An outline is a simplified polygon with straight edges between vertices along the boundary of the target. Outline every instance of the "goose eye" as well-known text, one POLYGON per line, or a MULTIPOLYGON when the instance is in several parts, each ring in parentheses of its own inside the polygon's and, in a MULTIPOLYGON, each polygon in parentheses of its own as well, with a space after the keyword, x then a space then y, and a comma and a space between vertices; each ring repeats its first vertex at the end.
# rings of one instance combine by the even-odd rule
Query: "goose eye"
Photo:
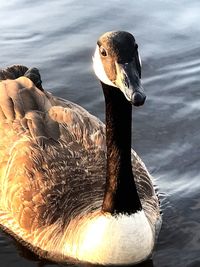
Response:
POLYGON ((101 46, 99 49, 102 56, 105 56, 103 57, 107 56, 107 53, 104 47, 101 46))

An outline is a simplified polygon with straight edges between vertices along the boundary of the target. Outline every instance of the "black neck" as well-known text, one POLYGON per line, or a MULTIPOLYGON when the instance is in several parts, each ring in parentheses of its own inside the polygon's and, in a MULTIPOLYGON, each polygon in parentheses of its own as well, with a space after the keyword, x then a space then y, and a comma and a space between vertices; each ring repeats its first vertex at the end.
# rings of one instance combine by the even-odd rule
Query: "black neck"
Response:
POLYGON ((141 208, 141 204, 137 192, 132 170, 131 155, 131 134, 132 112, 132 105, 126 99, 122 92, 116 88, 102 83, 102 86, 105 98, 106 112, 106 132, 107 154, 107 171, 106 190, 103 203, 102 210, 106 212, 115 213, 126 213, 130 214, 142 209, 141 208))

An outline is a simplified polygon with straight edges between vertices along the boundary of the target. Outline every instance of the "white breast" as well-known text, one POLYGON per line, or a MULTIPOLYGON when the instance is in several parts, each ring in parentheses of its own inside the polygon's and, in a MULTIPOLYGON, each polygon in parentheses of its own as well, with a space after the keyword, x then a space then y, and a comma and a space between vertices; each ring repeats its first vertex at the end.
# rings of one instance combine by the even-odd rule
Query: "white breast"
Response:
POLYGON ((130 264, 139 262, 146 259, 151 254, 154 244, 154 234, 143 211, 140 211, 132 215, 119 215, 115 217, 108 214, 106 215, 102 214, 98 216, 92 217, 86 221, 80 222, 79 226, 76 229, 76 234, 71 236, 71 240, 65 244, 63 253, 78 259, 79 260, 93 263, 104 264, 130 264))

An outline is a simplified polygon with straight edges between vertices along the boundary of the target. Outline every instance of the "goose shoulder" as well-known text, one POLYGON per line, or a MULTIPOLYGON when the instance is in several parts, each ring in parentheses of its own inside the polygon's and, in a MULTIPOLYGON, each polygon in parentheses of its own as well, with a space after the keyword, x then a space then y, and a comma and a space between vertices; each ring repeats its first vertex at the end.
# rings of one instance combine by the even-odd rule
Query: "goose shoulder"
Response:
POLYGON ((62 139, 65 140, 71 135, 80 143, 87 149, 93 147, 97 149, 104 150, 104 152, 106 148, 105 131, 105 126, 103 122, 94 116, 82 107, 74 103, 64 99, 55 97, 51 93, 45 92, 46 96, 50 101, 52 105, 51 109, 49 111, 49 115, 51 119, 59 123, 60 130, 62 139))

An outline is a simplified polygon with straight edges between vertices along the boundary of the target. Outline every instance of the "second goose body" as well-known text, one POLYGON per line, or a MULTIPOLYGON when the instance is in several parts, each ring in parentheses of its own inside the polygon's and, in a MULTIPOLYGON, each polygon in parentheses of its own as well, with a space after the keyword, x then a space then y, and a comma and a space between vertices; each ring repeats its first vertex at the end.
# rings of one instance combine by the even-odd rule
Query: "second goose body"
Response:
POLYGON ((105 98, 106 114, 106 128, 102 122, 74 103, 55 97, 43 90, 39 73, 36 69, 28 69, 22 66, 13 66, 1 72, 0 95, 0 206, 0 224, 21 242, 39 255, 55 261, 66 262, 71 260, 102 264, 133 264, 144 260, 151 255, 155 242, 158 226, 161 220, 158 199, 153 186, 151 177, 141 160, 131 148, 131 135, 132 105, 140 106, 145 102, 145 96, 140 82, 141 74, 141 68, 137 45, 133 36, 126 32, 107 32, 98 41, 93 60, 95 73, 101 82, 105 98))

